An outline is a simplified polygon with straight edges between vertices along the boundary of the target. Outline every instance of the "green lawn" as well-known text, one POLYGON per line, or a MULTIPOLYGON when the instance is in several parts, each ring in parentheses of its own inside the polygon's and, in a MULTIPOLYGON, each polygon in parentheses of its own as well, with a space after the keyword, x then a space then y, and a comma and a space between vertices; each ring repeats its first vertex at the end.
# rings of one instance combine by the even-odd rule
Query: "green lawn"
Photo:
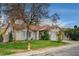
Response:
MULTIPOLYGON (((0 55, 7 55, 18 52, 27 51, 27 42, 29 41, 16 41, 16 42, 2 43, 0 43, 0 55)), ((54 46, 60 46, 66 44, 65 42, 59 42, 46 40, 32 40, 31 43, 31 49, 36 49, 48 47, 52 46, 56 47, 54 46)))

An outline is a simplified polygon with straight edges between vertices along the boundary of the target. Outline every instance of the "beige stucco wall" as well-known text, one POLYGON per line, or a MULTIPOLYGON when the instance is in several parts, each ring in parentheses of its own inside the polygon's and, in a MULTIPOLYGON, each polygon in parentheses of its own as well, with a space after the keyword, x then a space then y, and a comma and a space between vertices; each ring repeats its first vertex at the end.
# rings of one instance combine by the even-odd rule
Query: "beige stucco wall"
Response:
POLYGON ((16 34, 14 35, 16 40, 25 40, 27 37, 26 32, 27 34, 27 30, 26 29, 19 31, 15 31, 14 33, 16 34))
MULTIPOLYGON (((19 31, 14 31, 13 36, 14 37, 14 40, 24 40, 27 39, 27 29, 24 29, 19 31)), ((59 30, 56 30, 56 29, 52 29, 49 31, 49 37, 50 37, 50 40, 57 41, 58 40, 58 37, 57 34, 59 30)), ((31 30, 29 30, 31 32, 31 36, 29 37, 29 40, 33 39, 33 40, 36 40, 36 39, 39 40, 39 31, 35 32, 31 30)), ((7 37, 7 40, 8 40, 8 37, 7 37)), ((8 33, 5 33, 8 34, 8 33)), ((9 30, 10 31, 10 30, 9 30)), ((7 31, 8 32, 8 31, 7 31)), ((6 36, 5 37, 6 37, 6 36)), ((4 39, 5 39, 5 38, 4 39)))
MULTIPOLYGON (((27 29, 23 29, 25 30, 16 31, 14 32, 14 36, 16 40, 23 40, 27 39, 27 33, 27 29)), ((28 40, 34 39, 32 40, 36 39, 36 38, 35 34, 36 35, 34 31, 28 30, 31 32, 31 36, 29 38, 28 36, 28 40)))
POLYGON ((9 35, 8 34, 6 35, 7 34, 3 35, 3 42, 5 43, 9 41, 9 35))
POLYGON ((12 26, 11 28, 10 26, 4 34, 3 33, 5 30, 4 28, 2 31, 3 37, 3 42, 8 42, 9 40, 9 34, 12 30, 12 26))
POLYGON ((31 39, 35 40, 35 32, 31 31, 31 35, 30 39, 31 39))
POLYGON ((50 40, 55 41, 59 40, 58 39, 57 32, 59 31, 57 31, 53 29, 54 30, 50 30, 49 33, 50 40))
POLYGON ((37 30, 36 32, 31 30, 29 30, 31 33, 31 37, 30 35, 29 40, 33 39, 31 40, 36 40, 37 39, 36 35, 37 37, 37 30))

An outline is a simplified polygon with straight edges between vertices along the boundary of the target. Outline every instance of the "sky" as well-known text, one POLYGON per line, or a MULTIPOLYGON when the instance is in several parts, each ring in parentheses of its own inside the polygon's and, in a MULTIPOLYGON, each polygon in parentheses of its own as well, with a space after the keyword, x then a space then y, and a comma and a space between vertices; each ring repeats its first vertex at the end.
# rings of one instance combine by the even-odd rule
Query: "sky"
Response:
POLYGON ((54 4, 50 4, 49 9, 49 14, 50 16, 56 12, 59 14, 60 20, 58 20, 58 24, 59 22, 60 26, 69 27, 74 27, 74 25, 79 25, 79 4, 75 3, 52 3, 54 4))
MULTIPOLYGON (((61 26, 66 27, 71 27, 71 28, 75 26, 73 25, 79 25, 79 3, 50 3, 50 5, 48 9, 49 11, 49 16, 53 15, 54 13, 58 13, 58 14, 60 18, 60 20, 58 20, 58 24, 61 26)), ((44 21, 43 25, 45 23, 49 24, 53 23, 49 20, 51 19, 46 19, 42 21, 44 21)))

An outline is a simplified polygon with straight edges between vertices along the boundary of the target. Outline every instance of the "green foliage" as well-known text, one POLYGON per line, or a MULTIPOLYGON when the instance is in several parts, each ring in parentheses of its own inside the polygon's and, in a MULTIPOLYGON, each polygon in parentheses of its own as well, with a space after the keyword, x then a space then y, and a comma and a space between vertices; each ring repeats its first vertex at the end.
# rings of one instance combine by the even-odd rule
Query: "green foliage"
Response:
POLYGON ((66 31, 65 34, 65 35, 71 39, 72 40, 79 40, 79 29, 70 29, 66 31))
POLYGON ((1 47, 0 51, 0 55, 9 55, 15 53, 15 51, 13 51, 10 49, 2 49, 1 47))
MULTIPOLYGON (((27 45, 28 47, 27 43, 28 45, 28 41, 15 41, 15 42, 1 43, 0 44, 0 55, 7 55, 17 52, 27 51, 27 45)), ((60 46, 68 43, 62 42, 53 41, 47 40, 32 40, 30 41, 31 45, 32 50, 33 49, 37 49, 42 48, 49 47, 52 46, 50 47, 55 46, 60 46)))
POLYGON ((13 41, 13 37, 12 32, 10 32, 9 37, 9 42, 12 42, 13 41))
MULTIPOLYGON (((40 48, 43 46, 43 47, 54 46, 59 46, 65 44, 65 42, 61 42, 59 43, 56 41, 44 40, 31 40, 30 42, 32 46, 33 49, 36 45, 36 49, 37 47, 40 48)), ((27 49, 27 47, 28 41, 18 41, 14 42, 4 43, 0 43, 0 48, 9 49, 27 49)))
POLYGON ((60 38, 59 37, 58 42, 62 42, 62 39, 60 38))
POLYGON ((41 39, 45 40, 49 40, 49 35, 48 31, 41 31, 45 34, 41 36, 41 39))
POLYGON ((0 42, 3 42, 3 37, 1 33, 0 36, 0 42))
POLYGON ((74 27, 74 29, 77 29, 78 28, 76 24, 74 27))

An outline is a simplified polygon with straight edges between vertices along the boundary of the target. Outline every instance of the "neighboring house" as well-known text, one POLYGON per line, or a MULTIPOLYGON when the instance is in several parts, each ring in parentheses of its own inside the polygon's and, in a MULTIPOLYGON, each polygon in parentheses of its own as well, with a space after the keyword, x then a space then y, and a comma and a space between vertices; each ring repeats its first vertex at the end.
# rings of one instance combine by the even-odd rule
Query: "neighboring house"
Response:
MULTIPOLYGON (((7 37, 12 30, 12 33, 15 40, 27 40, 27 37, 28 37, 29 40, 33 39, 34 40, 38 40, 42 37, 41 36, 40 32, 44 30, 47 31, 48 31, 49 37, 50 40, 57 41, 58 40, 58 36, 57 35, 60 30, 60 29, 54 26, 45 25, 41 26, 43 25, 39 26, 41 25, 30 25, 29 27, 29 31, 27 28, 27 24, 25 23, 21 20, 16 20, 14 25, 10 26, 12 25, 10 25, 6 32, 6 34, 4 34, 4 36, 5 38, 7 34, 7 37), (27 32, 29 32, 28 36, 27 36, 27 32)), ((4 30, 6 28, 4 25, 4 30)), ((7 40, 8 40, 8 39, 7 38, 7 40)))

